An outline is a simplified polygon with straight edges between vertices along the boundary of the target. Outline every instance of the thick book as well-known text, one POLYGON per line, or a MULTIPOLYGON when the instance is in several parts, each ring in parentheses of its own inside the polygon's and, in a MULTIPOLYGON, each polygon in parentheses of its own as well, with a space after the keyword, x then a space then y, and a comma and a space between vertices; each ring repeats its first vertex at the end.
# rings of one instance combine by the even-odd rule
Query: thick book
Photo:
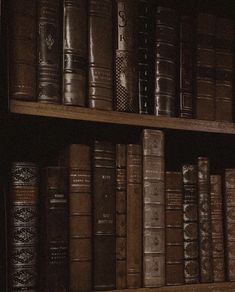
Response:
POLYGON ((38 259, 39 255, 38 248, 39 232, 38 228, 39 216, 39 188, 38 184, 39 180, 38 168, 34 163, 26 162, 15 162, 11 164, 8 200, 8 279, 8 287, 9 291, 36 291, 38 288, 38 259))
POLYGON ((95 141, 93 149, 93 225, 93 290, 113 290, 116 286, 116 245, 115 222, 115 202, 116 189, 115 182, 115 147, 112 143, 105 141, 95 141))
POLYGON ((127 288, 138 288, 142 287, 142 211, 143 200, 142 193, 142 149, 141 145, 135 144, 128 144, 127 147, 127 288))
POLYGON ((81 106, 85 106, 87 101, 87 76, 88 54, 88 41, 87 37, 88 29, 87 1, 85 0, 80 1, 68 0, 63 0, 64 9, 63 12, 63 96, 62 100, 63 104, 70 105, 81 106))
POLYGON ((165 205, 166 231, 166 285, 184 285, 184 247, 183 224, 183 187, 182 172, 177 172, 167 171, 165 175, 165 196, 166 200, 165 205))
POLYGON ((60 74, 61 66, 61 42, 60 40, 62 35, 61 32, 60 20, 61 10, 61 1, 59 0, 52 1, 48 0, 39 0, 37 4, 38 14, 38 24, 37 45, 38 53, 37 68, 38 70, 37 87, 38 102, 55 103, 61 103, 61 78, 60 74))
POLYGON ((9 16, 11 20, 9 24, 9 90, 10 98, 14 99, 30 101, 36 101, 36 58, 37 54, 36 49, 36 8, 37 0, 24 0, 20 1, 12 0, 9 3, 9 16))
POLYGON ((162 131, 148 129, 144 129, 142 134, 143 154, 143 287, 157 287, 164 286, 165 282, 165 203, 164 196, 165 198, 164 179, 165 172, 164 168, 165 166, 164 155, 164 135, 162 131))
POLYGON ((89 107, 104 110, 113 110, 113 22, 112 18, 113 10, 113 0, 89 0, 88 15, 88 86, 88 91, 89 107))
POLYGON ((40 291, 47 292, 56 292, 61 291, 65 292, 69 291, 68 280, 68 273, 69 269, 68 260, 68 250, 69 246, 68 229, 69 229, 68 222, 68 183, 67 168, 52 166, 51 167, 47 167, 42 170, 41 189, 41 195, 40 202, 41 200, 40 221, 40 233, 41 237, 40 248, 40 291))

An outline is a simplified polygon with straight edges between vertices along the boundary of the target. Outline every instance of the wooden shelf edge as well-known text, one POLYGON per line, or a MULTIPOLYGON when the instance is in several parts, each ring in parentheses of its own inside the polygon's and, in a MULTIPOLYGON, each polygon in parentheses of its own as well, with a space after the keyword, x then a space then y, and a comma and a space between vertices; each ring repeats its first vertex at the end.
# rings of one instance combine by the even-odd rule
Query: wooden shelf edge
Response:
POLYGON ((151 128, 159 128, 193 131, 216 133, 235 134, 235 124, 215 121, 207 121, 192 119, 187 119, 163 117, 158 117, 151 115, 144 115, 111 111, 104 111, 80 107, 41 103, 12 100, 10 102, 10 112, 15 114, 30 115, 48 117, 60 118, 74 120, 97 122, 112 124, 118 124, 144 127, 151 128))

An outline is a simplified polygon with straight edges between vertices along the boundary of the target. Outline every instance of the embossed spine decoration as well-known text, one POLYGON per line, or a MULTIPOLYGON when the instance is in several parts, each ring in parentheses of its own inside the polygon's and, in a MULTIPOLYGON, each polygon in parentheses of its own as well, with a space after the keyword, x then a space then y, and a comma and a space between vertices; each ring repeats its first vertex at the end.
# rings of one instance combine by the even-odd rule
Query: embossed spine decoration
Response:
POLYGON ((61 4, 61 0, 50 1, 52 0, 39 0, 38 3, 38 102, 55 103, 61 103, 60 72, 61 65, 60 46, 60 24, 61 4))
POLYGON ((87 99, 87 74, 88 52, 88 46, 87 33, 88 27, 87 4, 87 0, 64 0, 63 31, 63 101, 64 104, 69 105, 85 106, 87 99))
POLYGON ((159 287, 165 285, 165 192, 164 177, 165 173, 164 166, 164 137, 163 132, 155 130, 145 129, 142 136, 143 152, 143 283, 143 287, 159 287))
POLYGON ((113 37, 112 17, 113 9, 113 0, 89 0, 89 17, 88 15, 89 23, 88 25, 89 29, 89 37, 88 44, 89 48, 88 52, 89 58, 89 63, 88 67, 89 75, 88 79, 89 97, 89 107, 104 110, 113 110, 113 37))
POLYGON ((9 248, 8 257, 8 279, 9 291, 36 291, 38 288, 38 220, 39 215, 38 208, 38 168, 34 163, 24 162, 16 162, 11 165, 10 183, 9 187, 8 204, 8 244, 9 248))

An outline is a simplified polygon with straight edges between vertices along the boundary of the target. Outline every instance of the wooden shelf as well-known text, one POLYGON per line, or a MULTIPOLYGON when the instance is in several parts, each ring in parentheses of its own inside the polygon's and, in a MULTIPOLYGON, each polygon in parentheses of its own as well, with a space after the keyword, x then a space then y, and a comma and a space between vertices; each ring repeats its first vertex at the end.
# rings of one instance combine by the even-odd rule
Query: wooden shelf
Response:
POLYGON ((145 115, 126 113, 111 111, 105 111, 86 108, 70 106, 32 102, 28 102, 12 100, 10 103, 10 113, 39 116, 50 117, 68 119, 73 120, 88 121, 112 124, 118 124, 136 126, 151 128, 160 128, 193 131, 230 134, 235 134, 235 124, 222 122, 211 121, 207 121, 192 119, 171 118, 165 117, 158 117, 151 115, 145 115))

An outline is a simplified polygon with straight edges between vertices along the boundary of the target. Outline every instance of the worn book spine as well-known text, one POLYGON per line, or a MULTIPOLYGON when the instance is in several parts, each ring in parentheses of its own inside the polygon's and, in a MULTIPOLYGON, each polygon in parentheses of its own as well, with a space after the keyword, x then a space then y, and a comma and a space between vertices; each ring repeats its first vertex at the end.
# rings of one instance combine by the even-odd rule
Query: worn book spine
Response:
POLYGON ((62 35, 60 32, 61 28, 60 24, 61 6, 61 1, 59 0, 54 1, 48 0, 39 0, 38 3, 38 49, 38 80, 37 88, 38 100, 39 102, 54 103, 61 103, 61 93, 60 86, 61 82, 60 78, 61 60, 61 42, 60 40, 62 35))
POLYGON ((32 101, 36 101, 36 54, 37 56, 36 47, 36 0, 24 0, 20 1, 12 0, 9 3, 9 16, 11 20, 9 23, 8 31, 9 35, 9 94, 11 99, 16 99, 21 100, 32 101))
POLYGON ((210 207, 211 211, 211 222, 212 244, 212 255, 213 277, 213 282, 221 282, 225 281, 225 272, 224 249, 224 242, 223 223, 222 200, 222 183, 220 175, 210 175, 210 185, 211 203, 210 207))
POLYGON ((166 172, 165 176, 166 192, 165 196, 166 198, 165 208, 166 228, 166 285, 184 285, 184 248, 183 225, 183 187, 182 172, 166 172))
POLYGON ((165 173, 164 166, 164 137, 163 132, 157 130, 145 129, 142 136, 143 152, 143 229, 143 287, 159 287, 165 285, 165 196, 164 177, 165 173))
POLYGON ((141 145, 135 144, 128 144, 127 147, 127 288, 138 288, 142 287, 142 211, 143 213, 142 206, 142 164, 142 149, 141 145))
POLYGON ((47 167, 42 170, 41 208, 40 225, 41 229, 40 258, 41 261, 40 266, 40 291, 47 292, 56 292, 60 291, 67 292, 69 291, 68 274, 69 267, 68 262, 68 249, 69 245, 68 236, 68 186, 67 168, 63 167, 54 167, 47 167))
POLYGON ((38 246, 39 232, 38 228, 39 214, 39 210, 38 202, 39 198, 38 179, 38 168, 34 163, 26 162, 14 162, 11 167, 8 201, 8 287, 9 291, 36 291, 38 288, 38 246))
POLYGON ((155 23, 155 87, 154 110, 154 114, 158 116, 175 116, 175 103, 176 89, 177 57, 177 45, 178 41, 177 22, 178 17, 175 9, 168 8, 159 6, 156 10, 155 23))
POLYGON ((187 284, 192 283, 190 284, 199 283, 199 274, 198 239, 198 213, 197 174, 197 165, 182 165, 183 185, 183 221, 184 243, 184 273, 185 283, 187 284))
POLYGON ((64 7, 63 14, 63 100, 62 98, 63 104, 70 105, 81 106, 85 106, 87 101, 87 74, 88 52, 88 37, 87 39, 88 29, 87 2, 86 0, 79 1, 71 0, 63 0, 64 7))
POLYGON ((116 286, 116 242, 115 219, 116 215, 115 202, 115 195, 116 191, 115 182, 115 148, 113 144, 109 142, 99 141, 94 141, 93 158, 93 257, 93 290, 113 290, 116 286))
POLYGON ((138 73, 137 50, 137 40, 136 42, 137 34, 137 28, 136 24, 137 20, 137 4, 136 0, 117 0, 116 3, 117 8, 116 11, 117 16, 116 35, 117 40, 116 45, 115 64, 116 86, 116 95, 115 106, 117 111, 132 112, 138 112, 138 73))
POLYGON ((105 0, 101 1, 97 0, 89 0, 88 17, 88 30, 89 28, 88 37, 88 85, 89 107, 104 110, 113 110, 113 37, 113 22, 112 18, 113 8, 113 0, 105 0))
POLYGON ((127 273, 126 272, 126 235, 127 237, 126 229, 127 225, 126 222, 127 213, 126 215, 127 208, 127 171, 126 148, 126 144, 117 144, 116 147, 116 289, 125 289, 127 285, 126 280, 127 273))
POLYGON ((212 245, 211 222, 211 210, 210 206, 211 202, 210 195, 210 168, 209 159, 206 157, 198 157, 198 219, 199 241, 199 251, 200 273, 200 282, 204 283, 208 283, 212 282, 213 278, 212 259, 212 245))

